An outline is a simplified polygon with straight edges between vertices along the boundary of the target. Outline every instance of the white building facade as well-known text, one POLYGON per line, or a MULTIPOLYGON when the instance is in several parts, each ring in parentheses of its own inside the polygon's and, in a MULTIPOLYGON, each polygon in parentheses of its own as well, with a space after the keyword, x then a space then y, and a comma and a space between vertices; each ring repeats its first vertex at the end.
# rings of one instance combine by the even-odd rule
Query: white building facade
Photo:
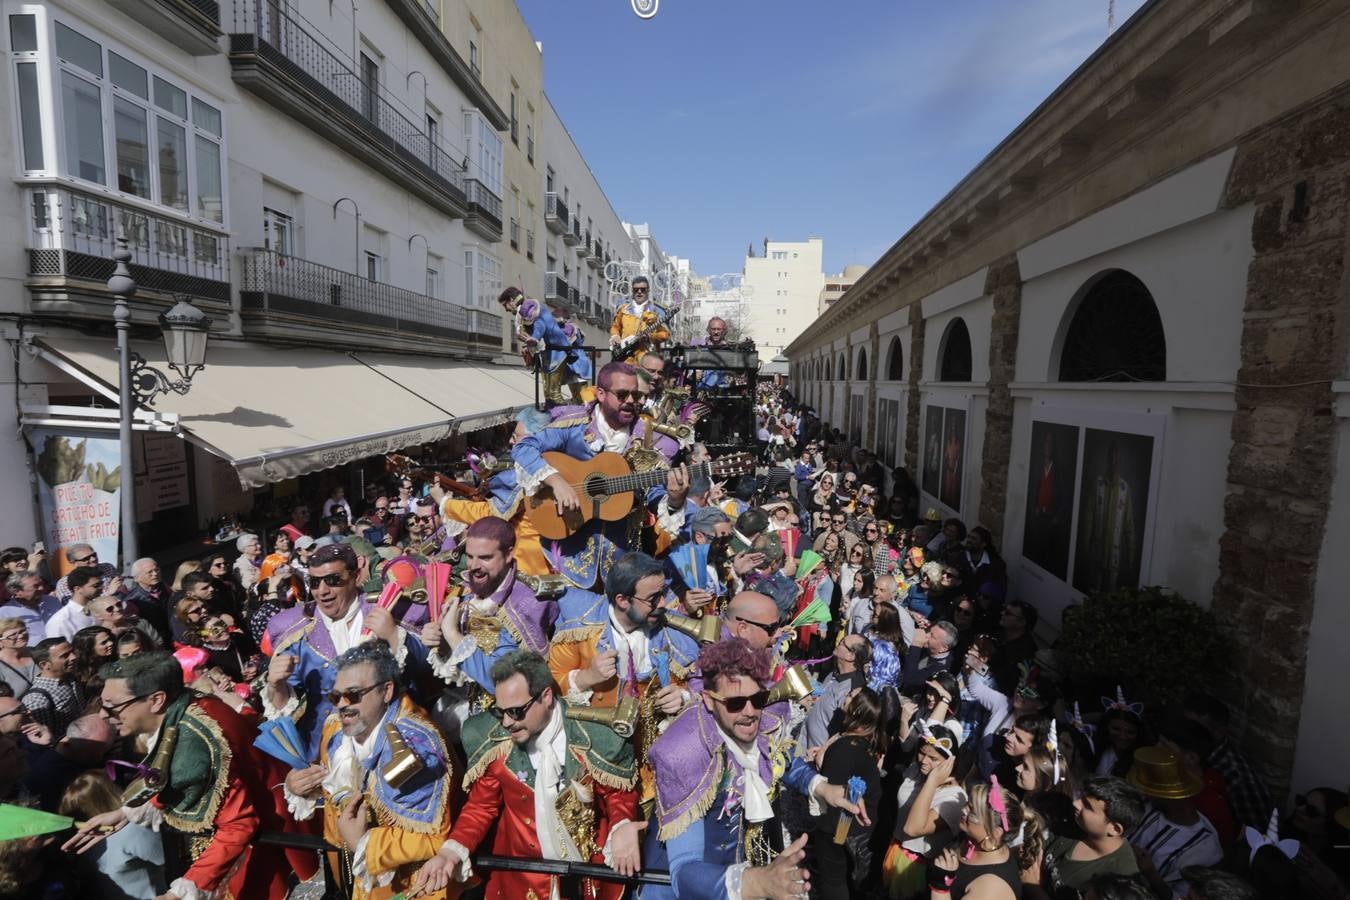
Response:
POLYGON ((746 301, 745 332, 755 341, 761 361, 771 360, 796 338, 815 318, 824 284, 823 263, 823 240, 813 237, 804 242, 764 241, 764 256, 748 256, 744 265, 744 284, 750 288, 746 301))

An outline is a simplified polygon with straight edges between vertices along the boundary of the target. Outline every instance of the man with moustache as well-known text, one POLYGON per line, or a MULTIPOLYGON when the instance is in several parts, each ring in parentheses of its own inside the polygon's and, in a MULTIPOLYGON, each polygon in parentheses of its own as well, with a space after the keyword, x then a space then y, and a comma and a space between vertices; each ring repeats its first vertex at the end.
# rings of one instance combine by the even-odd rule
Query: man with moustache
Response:
POLYGON ((633 278, 631 284, 631 298, 617 309, 611 323, 609 344, 613 350, 624 353, 624 361, 641 362, 646 352, 654 347, 671 339, 670 333, 663 320, 668 312, 650 300, 650 284, 646 276, 638 275, 633 278))
POLYGON ((298 725, 307 742, 309 760, 318 758, 323 725, 334 706, 328 698, 336 677, 335 661, 343 652, 374 636, 389 644, 402 667, 409 658, 424 666, 427 652, 418 638, 399 627, 389 610, 374 605, 361 595, 360 586, 365 579, 365 564, 349 544, 339 543, 322 546, 311 556, 309 574, 312 602, 282 611, 274 617, 268 629, 273 638, 273 653, 267 669, 267 686, 263 692, 264 712, 267 719, 299 715, 298 725))
POLYGON ((456 586, 441 619, 428 622, 422 636, 430 651, 428 658, 432 671, 451 687, 437 706, 449 714, 438 718, 452 720, 455 733, 468 715, 482 706, 495 687, 490 676, 492 664, 509 653, 522 648, 542 655, 548 652, 548 636, 557 612, 555 603, 540 601, 526 584, 518 579, 514 555, 516 536, 507 520, 489 515, 473 523, 464 534, 466 568, 463 586, 456 586))
POLYGON ((146 739, 150 749, 144 765, 158 767, 164 783, 146 800, 89 818, 61 849, 83 852, 129 822, 159 831, 163 824, 185 840, 189 867, 158 900, 195 900, 215 896, 285 900, 292 872, 306 879, 314 873, 312 853, 256 843, 260 832, 293 830, 282 793, 274 788, 285 778, 283 765, 252 746, 257 732, 251 720, 240 715, 218 698, 186 689, 180 662, 165 651, 134 655, 103 667, 102 715, 114 724, 121 738, 146 739), (160 757, 165 747, 170 748, 167 764, 160 757))
MULTIPOLYGON (((636 766, 631 745, 605 726, 570 718, 567 703, 555 695, 552 672, 544 658, 528 650, 515 650, 498 659, 491 668, 496 704, 466 721, 462 738, 468 761, 464 784, 469 793, 446 842, 414 879, 412 890, 440 890, 453 881, 466 881, 472 874, 470 856, 495 827, 492 854, 510 857, 607 863, 623 876, 640 870, 636 766)), ((551 875, 497 870, 488 875, 485 897, 489 900, 588 898, 618 899, 625 889, 622 883, 597 881, 576 885, 551 875)))
MULTIPOLYGON (((641 400, 634 368, 626 363, 609 363, 598 372, 595 403, 554 411, 555 419, 546 427, 517 441, 512 453, 521 490, 531 498, 547 487, 560 514, 581 509, 581 500, 566 478, 544 460, 544 452, 560 452, 582 461, 593 459, 600 452, 626 453, 643 445, 646 423, 639 422, 638 407, 641 400)), ((559 543, 556 559, 560 573, 578 588, 592 589, 627 546, 627 520, 603 525, 591 523, 559 543)), ((667 492, 678 492, 682 500, 686 485, 674 471, 667 478, 667 492)))
MULTIPOLYGON (((436 727, 399 688, 399 666, 387 644, 377 640, 359 644, 340 655, 335 662, 337 673, 330 699, 336 710, 328 716, 323 729, 318 765, 292 770, 284 782, 289 811, 300 822, 311 818, 322 800, 325 839, 350 853, 354 900, 387 896, 407 891, 418 868, 440 848, 451 828, 450 797, 454 783, 450 754, 436 727), (390 740, 391 728, 416 761, 399 771, 400 758, 390 740), (395 765, 393 782, 389 777, 391 763, 395 765)), ((439 891, 423 897, 444 898, 447 892, 439 891)))
MULTIPOLYGON (((778 778, 790 755, 790 740, 776 711, 767 710, 773 652, 768 648, 755 649, 741 638, 730 638, 704 647, 698 661, 705 684, 700 700, 679 716, 651 747, 649 757, 657 774, 655 824, 648 835, 644 854, 648 868, 670 870, 673 883, 668 887, 643 886, 641 900, 747 897, 808 897, 808 873, 799 865, 804 857, 805 834, 776 856, 770 846, 778 778)), ((856 814, 857 806, 848 803, 844 786, 830 786, 817 779, 810 784, 816 798, 856 814)))

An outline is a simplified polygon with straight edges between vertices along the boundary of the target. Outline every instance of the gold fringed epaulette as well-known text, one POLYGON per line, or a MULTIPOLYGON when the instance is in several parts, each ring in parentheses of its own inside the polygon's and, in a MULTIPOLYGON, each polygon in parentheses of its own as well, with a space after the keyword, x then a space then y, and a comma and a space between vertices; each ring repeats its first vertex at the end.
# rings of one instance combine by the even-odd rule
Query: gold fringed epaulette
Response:
POLYGON ((513 744, 510 736, 495 718, 485 712, 468 717, 461 729, 460 738, 466 753, 467 765, 463 781, 464 788, 468 789, 484 772, 493 761, 504 758, 510 754, 513 744))

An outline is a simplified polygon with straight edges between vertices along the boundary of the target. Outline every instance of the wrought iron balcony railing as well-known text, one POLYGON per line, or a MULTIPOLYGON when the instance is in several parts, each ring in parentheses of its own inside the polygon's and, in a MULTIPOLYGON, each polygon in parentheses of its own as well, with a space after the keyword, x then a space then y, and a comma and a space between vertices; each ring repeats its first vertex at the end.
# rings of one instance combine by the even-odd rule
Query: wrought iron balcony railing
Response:
POLYGON ((500 240, 502 229, 502 200, 481 182, 473 178, 468 178, 465 183, 470 215, 479 219, 487 226, 487 231, 483 235, 495 240, 500 240))
POLYGON ((241 303, 244 310, 283 313, 291 316, 314 317, 350 332, 353 326, 365 326, 424 335, 430 332, 474 343, 499 343, 501 320, 500 315, 450 302, 297 257, 287 256, 261 248, 250 248, 244 258, 241 303))
POLYGON ((140 288, 167 293, 182 293, 223 302, 230 302, 229 237, 225 232, 203 227, 165 212, 158 213, 105 196, 57 186, 40 186, 30 189, 29 275, 35 277, 60 277, 95 282, 101 288, 114 271, 113 254, 119 232, 126 236, 132 256, 131 271, 140 288))
POLYGON ((566 204, 561 202, 557 192, 546 192, 545 222, 553 233, 562 234, 568 232, 570 218, 566 204))
POLYGON ((545 298, 550 301, 569 302, 569 286, 565 279, 556 272, 547 272, 545 283, 545 298))

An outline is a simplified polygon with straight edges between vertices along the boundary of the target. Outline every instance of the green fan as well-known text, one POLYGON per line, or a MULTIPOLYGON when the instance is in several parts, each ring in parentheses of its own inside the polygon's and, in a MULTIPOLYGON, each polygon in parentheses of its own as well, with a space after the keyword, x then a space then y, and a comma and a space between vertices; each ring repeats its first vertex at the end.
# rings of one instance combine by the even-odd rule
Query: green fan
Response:
POLYGON ((807 576, 819 565, 824 562, 820 554, 813 550, 807 550, 802 553, 799 561, 794 580, 799 580, 807 576))
POLYGON ((795 628, 808 625, 823 624, 829 623, 832 618, 829 605, 823 598, 817 597, 792 620, 789 627, 795 628))
POLYGON ((76 827, 77 823, 73 818, 56 815, 41 810, 9 804, 0 804, 0 841, 8 841, 65 831, 76 827))

